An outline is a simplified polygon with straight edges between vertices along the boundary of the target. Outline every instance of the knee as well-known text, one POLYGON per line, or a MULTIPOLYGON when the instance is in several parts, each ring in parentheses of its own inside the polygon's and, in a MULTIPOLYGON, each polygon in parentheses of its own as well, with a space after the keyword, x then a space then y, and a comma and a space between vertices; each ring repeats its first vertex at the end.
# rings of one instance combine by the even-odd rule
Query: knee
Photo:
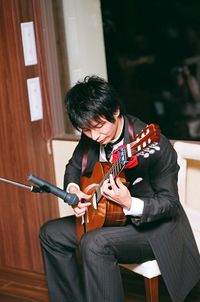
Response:
POLYGON ((39 238, 42 244, 43 243, 48 242, 52 240, 55 227, 54 229, 54 221, 49 221, 45 223, 41 226, 39 233, 39 238))
POLYGON ((94 231, 84 234, 84 235, 81 240, 80 244, 80 248, 81 256, 84 258, 88 258, 91 253, 97 255, 103 255, 113 253, 111 252, 109 244, 104 236, 98 231, 94 231))

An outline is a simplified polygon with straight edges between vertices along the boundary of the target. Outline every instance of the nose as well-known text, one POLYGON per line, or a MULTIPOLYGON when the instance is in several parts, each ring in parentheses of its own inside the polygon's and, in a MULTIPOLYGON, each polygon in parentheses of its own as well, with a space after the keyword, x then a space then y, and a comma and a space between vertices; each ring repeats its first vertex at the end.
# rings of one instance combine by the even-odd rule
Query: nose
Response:
POLYGON ((97 141, 100 135, 99 134, 96 130, 92 129, 91 130, 91 136, 94 141, 97 141))

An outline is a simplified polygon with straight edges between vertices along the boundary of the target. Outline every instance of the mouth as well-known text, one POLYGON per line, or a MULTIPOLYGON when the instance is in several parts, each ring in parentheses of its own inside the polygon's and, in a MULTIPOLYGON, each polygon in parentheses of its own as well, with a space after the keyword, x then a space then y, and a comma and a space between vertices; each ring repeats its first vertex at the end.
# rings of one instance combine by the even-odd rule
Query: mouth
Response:
POLYGON ((104 143, 105 145, 104 140, 100 141, 98 141, 98 143, 104 145, 104 143))
POLYGON ((102 139, 104 140, 99 141, 100 144, 105 145, 108 143, 107 139, 102 139))

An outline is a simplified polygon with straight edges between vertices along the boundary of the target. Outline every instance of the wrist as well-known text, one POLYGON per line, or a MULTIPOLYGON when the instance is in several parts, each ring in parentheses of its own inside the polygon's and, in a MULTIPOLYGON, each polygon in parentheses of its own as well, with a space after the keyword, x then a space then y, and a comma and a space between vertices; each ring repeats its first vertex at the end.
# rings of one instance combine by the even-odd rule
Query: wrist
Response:
POLYGON ((68 184, 66 191, 69 193, 73 194, 77 194, 80 190, 80 188, 77 184, 73 183, 69 183, 71 184, 68 184))
POLYGON ((129 211, 131 208, 132 203, 132 199, 130 195, 130 198, 129 198, 124 206, 125 209, 129 211))
POLYGON ((73 194, 77 194, 80 190, 79 189, 75 187, 72 187, 69 189, 69 193, 73 194))

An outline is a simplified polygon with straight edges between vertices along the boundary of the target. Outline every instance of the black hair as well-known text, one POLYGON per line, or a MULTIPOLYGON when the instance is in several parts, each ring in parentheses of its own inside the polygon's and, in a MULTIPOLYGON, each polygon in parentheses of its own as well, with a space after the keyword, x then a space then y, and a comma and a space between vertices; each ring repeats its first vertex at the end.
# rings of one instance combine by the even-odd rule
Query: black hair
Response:
POLYGON ((71 122, 74 127, 78 130, 85 128, 91 128, 94 122, 99 123, 102 117, 113 123, 115 121, 114 114, 119 108, 120 116, 123 112, 123 107, 117 94, 113 87, 109 83, 103 79, 97 76, 86 76, 83 81, 78 81, 67 93, 65 99, 65 103, 68 114, 71 122))

